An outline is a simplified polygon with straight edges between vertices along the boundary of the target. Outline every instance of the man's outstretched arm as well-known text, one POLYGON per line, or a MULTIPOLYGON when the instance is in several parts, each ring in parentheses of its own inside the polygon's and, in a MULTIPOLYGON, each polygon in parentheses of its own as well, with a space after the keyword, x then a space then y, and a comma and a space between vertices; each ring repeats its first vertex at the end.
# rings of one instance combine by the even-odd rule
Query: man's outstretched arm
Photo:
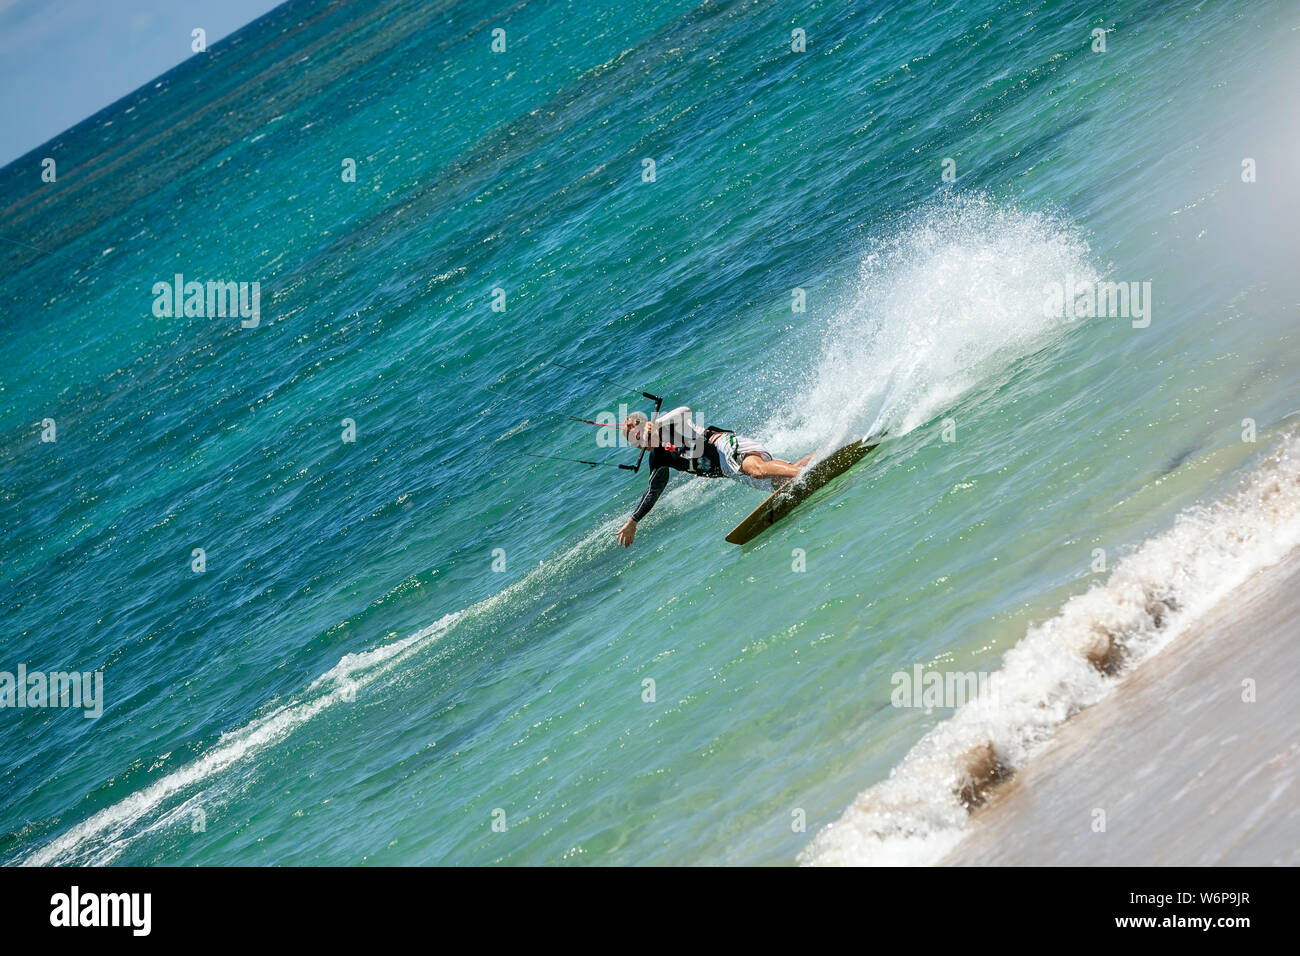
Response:
POLYGON ((651 510, 668 483, 670 469, 665 465, 652 468, 648 487, 639 501, 632 515, 619 530, 618 535, 620 544, 625 547, 629 547, 634 539, 638 522, 651 510))

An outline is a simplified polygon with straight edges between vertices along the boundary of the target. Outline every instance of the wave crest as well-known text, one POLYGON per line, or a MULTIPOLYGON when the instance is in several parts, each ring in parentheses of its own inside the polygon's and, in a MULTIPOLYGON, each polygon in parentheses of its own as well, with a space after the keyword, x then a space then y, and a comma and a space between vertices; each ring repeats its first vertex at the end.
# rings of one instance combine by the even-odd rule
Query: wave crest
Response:
POLYGON ((969 702, 923 737, 884 781, 862 792, 836 822, 820 831, 800 855, 800 863, 815 865, 928 865, 939 861, 964 835, 969 814, 1021 766, 1072 714, 1098 701, 1125 674, 1166 645, 1253 574, 1279 561, 1300 544, 1300 437, 1293 433, 1248 476, 1239 492, 1212 505, 1195 507, 1180 514, 1171 529, 1152 537, 1118 563, 1107 580, 1066 601, 1055 617, 1032 628, 1007 654, 996 676, 998 693, 969 702))

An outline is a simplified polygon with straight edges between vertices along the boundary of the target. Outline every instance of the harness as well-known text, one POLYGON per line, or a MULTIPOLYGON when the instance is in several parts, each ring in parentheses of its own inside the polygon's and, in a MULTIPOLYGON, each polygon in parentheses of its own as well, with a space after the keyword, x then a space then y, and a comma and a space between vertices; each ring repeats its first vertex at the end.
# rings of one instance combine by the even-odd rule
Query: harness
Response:
MULTIPOLYGON (((687 459, 689 471, 694 474, 699 474, 698 463, 705 458, 708 453, 707 449, 712 448, 719 457, 724 452, 714 443, 714 439, 720 435, 728 434, 733 436, 732 441, 733 455, 735 441, 734 434, 731 430, 719 428, 715 426, 707 426, 703 431, 703 439, 705 446, 705 450, 699 457, 687 459)), ((721 466, 719 462, 717 470, 721 471, 721 466)))
POLYGON ((731 430, 708 425, 699 433, 699 440, 704 443, 700 454, 691 458, 687 453, 690 449, 671 443, 664 443, 659 447, 684 464, 683 471, 696 476, 720 476, 726 473, 720 463, 720 456, 726 452, 713 441, 720 435, 731 435, 730 452, 734 458, 736 447, 735 433, 731 430), (707 464, 704 468, 700 466, 707 458, 707 464))

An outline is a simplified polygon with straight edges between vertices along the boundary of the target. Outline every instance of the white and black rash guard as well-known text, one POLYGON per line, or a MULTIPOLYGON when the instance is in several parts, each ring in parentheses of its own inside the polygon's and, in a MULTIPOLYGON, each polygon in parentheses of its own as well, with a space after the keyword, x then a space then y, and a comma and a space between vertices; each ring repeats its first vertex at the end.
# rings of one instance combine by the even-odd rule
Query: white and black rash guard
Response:
POLYGON ((689 407, 683 406, 658 417, 650 425, 651 435, 658 435, 650 451, 649 464, 650 472, 649 485, 639 501, 632 515, 633 520, 640 521, 654 506, 667 484, 670 468, 701 477, 726 477, 720 462, 720 452, 713 440, 719 434, 729 433, 728 430, 711 427, 700 429, 693 424, 689 407))

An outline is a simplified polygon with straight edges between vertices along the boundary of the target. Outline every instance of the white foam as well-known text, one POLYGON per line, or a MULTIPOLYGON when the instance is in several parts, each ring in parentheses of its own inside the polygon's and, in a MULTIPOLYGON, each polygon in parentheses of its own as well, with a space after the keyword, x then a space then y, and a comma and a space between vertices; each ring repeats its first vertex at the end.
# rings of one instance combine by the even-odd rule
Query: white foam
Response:
POLYGON ((1089 245, 1072 225, 1042 212, 1030 212, 974 194, 949 196, 906 217, 887 234, 874 240, 864 255, 853 295, 827 325, 825 354, 809 376, 813 386, 775 416, 765 432, 773 448, 818 446, 823 452, 886 425, 895 436, 911 430, 949 408, 972 389, 1007 372, 1011 364, 1062 336, 1071 327, 1067 321, 1043 314, 1044 286, 1070 275, 1086 283, 1099 278, 1089 261, 1089 245))
POLYGON ((333 668, 318 677, 292 701, 220 737, 215 747, 192 762, 69 829, 22 860, 22 865, 106 865, 143 835, 173 826, 187 825, 186 808, 197 804, 210 809, 222 801, 220 793, 202 793, 202 788, 214 786, 219 776, 281 741, 322 712, 340 702, 353 699, 357 690, 392 672, 404 660, 432 640, 441 639, 455 624, 505 606, 532 587, 564 576, 580 561, 611 546, 620 520, 606 522, 560 554, 534 568, 515 582, 464 610, 448 614, 435 623, 403 639, 384 644, 367 652, 346 654, 333 668), (180 795, 180 806, 167 804, 180 795))
POLYGON ((345 654, 336 665, 313 681, 297 699, 220 737, 216 745, 202 757, 86 819, 29 855, 21 864, 39 866, 75 863, 96 865, 111 862, 124 848, 127 843, 155 826, 140 827, 175 794, 203 786, 215 776, 277 742, 326 709, 342 701, 353 699, 357 690, 379 678, 416 647, 445 633, 461 615, 454 612, 415 634, 365 652, 345 654))
POLYGON ((1241 490, 1226 500, 1182 512, 1171 529, 1146 540, 1138 550, 1121 561, 1106 581, 1067 601, 1054 619, 1032 628, 1007 654, 997 677, 997 694, 968 703, 922 738, 886 780, 860 794, 837 822, 820 831, 800 855, 800 862, 816 865, 923 865, 935 863, 962 838, 970 813, 958 793, 972 782, 971 764, 987 764, 990 757, 1007 772, 1020 767, 1070 715, 1092 704, 1114 687, 1122 675, 1159 650, 1254 573, 1273 564, 1300 545, 1300 441, 1294 433, 1283 440, 1274 454, 1250 474, 1241 490), (1123 654, 1119 667, 1107 677, 1087 658, 1109 639, 1123 654))

